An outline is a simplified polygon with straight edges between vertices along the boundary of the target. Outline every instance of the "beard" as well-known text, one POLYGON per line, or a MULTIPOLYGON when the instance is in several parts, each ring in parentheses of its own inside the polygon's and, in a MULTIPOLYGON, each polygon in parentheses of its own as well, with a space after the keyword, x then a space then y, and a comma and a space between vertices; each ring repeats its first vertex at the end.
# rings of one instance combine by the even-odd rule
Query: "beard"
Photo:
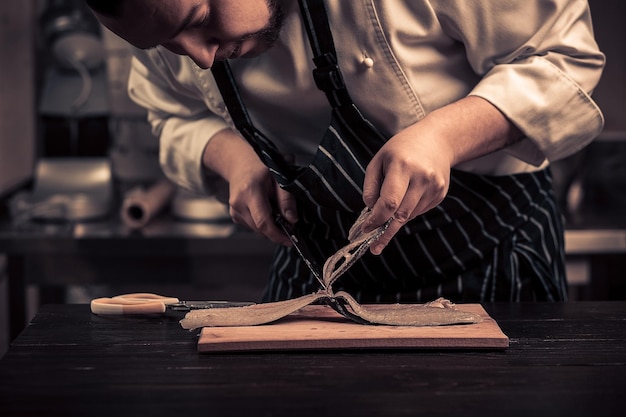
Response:
POLYGON ((266 50, 272 47, 277 42, 284 22, 285 16, 282 7, 277 0, 267 0, 267 5, 270 12, 270 20, 267 26, 256 34, 259 40, 261 40, 266 50))
POLYGON ((270 14, 270 19, 268 25, 263 29, 248 36, 244 39, 241 39, 240 44, 248 38, 253 38, 259 41, 259 48, 252 56, 258 55, 274 46, 278 39, 285 19, 285 15, 281 5, 279 4, 278 0, 268 0, 266 1, 270 14))
POLYGON ((262 29, 243 37, 236 42, 234 50, 227 56, 223 57, 216 57, 216 60, 223 60, 239 56, 243 43, 248 40, 252 39, 258 43, 255 49, 242 56, 242 58, 251 58, 259 55, 271 48, 276 43, 279 38, 282 27, 285 19, 285 15, 282 7, 277 0, 266 0, 270 15, 268 24, 262 29))

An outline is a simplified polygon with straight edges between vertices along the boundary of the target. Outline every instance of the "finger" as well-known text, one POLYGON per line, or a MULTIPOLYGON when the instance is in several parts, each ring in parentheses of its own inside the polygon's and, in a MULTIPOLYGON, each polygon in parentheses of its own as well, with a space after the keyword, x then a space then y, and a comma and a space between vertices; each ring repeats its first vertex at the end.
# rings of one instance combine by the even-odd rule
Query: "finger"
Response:
MULTIPOLYGON (((409 188, 409 178, 399 169, 391 167, 386 174, 380 189, 380 195, 372 207, 371 213, 363 228, 365 232, 370 231, 384 224, 390 218, 394 217, 401 206, 409 188)), ((419 196, 414 197, 419 199, 419 196)))
POLYGON ((375 255, 380 255, 384 249, 391 241, 397 233, 405 224, 416 216, 414 208, 420 204, 420 199, 421 193, 408 188, 403 200, 396 211, 392 216, 392 220, 386 230, 370 248, 370 252, 375 255))
POLYGON ((231 202, 229 205, 229 214, 233 222, 238 225, 243 226, 251 230, 254 229, 252 221, 248 211, 247 207, 239 207, 231 202))
POLYGON ((250 208, 250 216, 254 225, 255 230, 275 243, 284 244, 288 244, 289 241, 283 230, 275 223, 275 214, 272 208, 274 205, 268 200, 263 200, 261 203, 250 208))
POLYGON ((403 201, 393 217, 393 219, 386 231, 372 246, 369 250, 375 255, 380 255, 384 249, 390 242, 397 232, 411 220, 437 206, 445 197, 447 191, 447 187, 443 182, 437 186, 433 184, 424 192, 424 186, 420 184, 419 186, 410 186, 403 201))
POLYGON ((245 227, 256 233, 263 235, 275 243, 284 244, 288 244, 289 240, 282 230, 275 223, 273 210, 271 209, 273 205, 270 200, 270 195, 264 194, 258 199, 250 199, 251 203, 243 205, 241 204, 231 204, 230 209, 230 215, 234 223, 245 227))
POLYGON ((288 222, 295 224, 298 220, 296 200, 293 195, 276 184, 276 198, 279 211, 288 222))
POLYGON ((396 234, 405 224, 395 220, 392 220, 387 229, 372 245, 370 248, 370 252, 375 255, 380 255, 384 249, 390 242, 396 234))
POLYGON ((381 164, 379 162, 380 159, 375 156, 366 168, 363 187, 363 200, 366 206, 370 208, 374 206, 380 195, 380 190, 383 182, 384 176, 381 164))
POLYGON ((423 188, 414 186, 409 184, 400 204, 393 215, 394 221, 403 225, 418 215, 419 211, 418 206, 419 208, 424 199, 423 188))
MULTIPOLYGON (((408 197, 406 207, 403 207, 403 211, 411 211, 407 220, 410 220, 432 209, 441 203, 447 194, 449 185, 449 177, 433 177, 427 182, 412 182, 406 196, 408 197), (420 195, 418 202, 410 201, 410 195, 420 195)), ((402 206, 406 203, 403 201, 402 206)))

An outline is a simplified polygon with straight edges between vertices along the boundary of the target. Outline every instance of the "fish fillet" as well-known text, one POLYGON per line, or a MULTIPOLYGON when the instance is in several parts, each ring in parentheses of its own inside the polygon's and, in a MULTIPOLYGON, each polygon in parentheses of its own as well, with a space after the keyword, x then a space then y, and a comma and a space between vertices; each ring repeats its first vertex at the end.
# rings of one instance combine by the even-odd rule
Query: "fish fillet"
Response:
POLYGON ((370 212, 366 208, 349 231, 349 244, 339 250, 324 263, 323 280, 327 287, 317 292, 289 300, 257 304, 246 306, 195 310, 188 313, 180 323, 183 328, 191 330, 202 327, 237 326, 251 326, 271 323, 289 315, 306 306, 315 302, 326 303, 330 309, 332 304, 339 304, 347 311, 346 316, 354 316, 369 324, 404 326, 432 326, 476 323, 482 321, 482 316, 461 311, 449 300, 442 298, 423 304, 385 304, 361 305, 348 293, 341 291, 333 294, 332 285, 350 266, 356 262, 385 231, 388 224, 364 234, 361 228, 370 212))

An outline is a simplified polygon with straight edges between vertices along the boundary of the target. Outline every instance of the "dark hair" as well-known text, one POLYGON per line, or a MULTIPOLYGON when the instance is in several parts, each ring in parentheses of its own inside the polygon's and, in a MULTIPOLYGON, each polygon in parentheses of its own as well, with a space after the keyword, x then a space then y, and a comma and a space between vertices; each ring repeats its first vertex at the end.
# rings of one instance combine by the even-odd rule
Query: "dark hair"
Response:
POLYGON ((94 11, 100 14, 109 16, 114 17, 119 17, 121 14, 124 0, 84 0, 88 7, 94 11))

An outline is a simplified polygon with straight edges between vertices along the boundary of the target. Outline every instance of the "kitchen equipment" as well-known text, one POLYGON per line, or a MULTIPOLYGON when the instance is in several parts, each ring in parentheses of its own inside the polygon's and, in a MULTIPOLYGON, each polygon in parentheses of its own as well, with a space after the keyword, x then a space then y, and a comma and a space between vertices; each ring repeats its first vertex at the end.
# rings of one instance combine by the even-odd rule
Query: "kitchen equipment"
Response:
POLYGON ((78 221, 84 221, 98 218, 108 215, 112 204, 113 192, 112 173, 110 163, 106 158, 45 158, 38 161, 36 168, 33 191, 19 193, 12 199, 10 204, 14 220, 18 222, 27 220, 78 221))
MULTIPOLYGON (((325 281, 326 278, 331 282, 335 280, 329 276, 324 276, 322 270, 313 258, 306 245, 298 236, 295 229, 282 215, 278 214, 275 217, 275 221, 282 229, 288 237, 299 255, 320 284, 320 288, 325 291, 329 290, 328 286, 325 281)), ((347 271, 370 247, 375 242, 386 232, 393 218, 390 218, 386 223, 369 233, 368 237, 364 239, 357 245, 348 251, 349 256, 344 256, 338 263, 330 265, 330 271, 331 275, 339 276, 347 271)), ((361 221, 367 214, 369 210, 366 207, 354 225, 362 225, 361 221)))
MULTIPOLYGON (((385 233, 391 222, 392 218, 383 225, 371 232, 364 238, 360 240, 360 243, 353 242, 349 236, 350 244, 339 250, 336 255, 342 255, 338 258, 330 257, 326 262, 324 266, 324 270, 320 269, 304 242, 297 235, 295 228, 278 213, 275 217, 275 221, 282 229, 286 234, 301 258, 307 266, 320 285, 320 290, 332 296, 331 284, 338 276, 344 273, 360 258, 381 235, 385 233)), ((361 324, 367 324, 368 322, 352 312, 347 308, 343 299, 330 296, 324 300, 324 303, 343 316, 361 324)), ((361 234, 360 229, 362 222, 370 209, 365 208, 353 227, 359 225, 359 232, 351 230, 349 234, 355 233, 361 234)))
POLYGON ((162 179, 152 184, 148 187, 136 187, 125 193, 120 213, 120 216, 125 225, 132 229, 139 229, 145 226, 169 205, 176 191, 176 186, 167 179, 162 179))
POLYGON ((320 285, 322 289, 326 290, 327 288, 322 278, 322 269, 317 264, 302 241, 298 237, 294 228, 282 215, 279 214, 275 216, 275 221, 286 234, 299 255, 309 269, 320 285))
POLYGON ((111 297, 105 297, 93 299, 90 304, 92 313, 102 315, 150 314, 159 313, 163 313, 168 310, 185 312, 194 309, 220 308, 250 305, 254 303, 246 302, 214 301, 182 301, 175 297, 169 297, 151 293, 129 293, 111 297))
MULTIPOLYGON (((69 3, 59 1, 51 3, 43 12, 40 23, 43 40, 50 53, 54 63, 60 72, 54 71, 48 73, 60 78, 47 79, 46 86, 66 85, 58 81, 64 78, 62 74, 71 74, 73 79, 80 83, 73 101, 69 104, 68 114, 73 114, 83 109, 92 94, 94 84, 93 73, 97 71, 104 75, 104 71, 98 71, 103 67, 105 59, 105 52, 101 39, 100 26, 94 15, 85 8, 69 3)), ((69 94, 67 89, 56 90, 61 94, 65 90, 65 96, 69 94)), ((51 94, 43 94, 44 99, 51 94)), ((60 102, 68 101, 61 98, 60 102)))
POLYGON ((458 349, 506 349, 509 345, 509 339, 502 331, 495 320, 490 317, 480 304, 458 304, 457 309, 481 315, 483 319, 480 323, 459 325, 422 327, 374 325, 362 325, 346 319, 329 307, 318 305, 307 306, 299 311, 271 324, 255 326, 227 327, 203 327, 198 342, 198 352, 253 351, 339 349, 378 349, 382 348, 415 349, 451 348, 458 349))

